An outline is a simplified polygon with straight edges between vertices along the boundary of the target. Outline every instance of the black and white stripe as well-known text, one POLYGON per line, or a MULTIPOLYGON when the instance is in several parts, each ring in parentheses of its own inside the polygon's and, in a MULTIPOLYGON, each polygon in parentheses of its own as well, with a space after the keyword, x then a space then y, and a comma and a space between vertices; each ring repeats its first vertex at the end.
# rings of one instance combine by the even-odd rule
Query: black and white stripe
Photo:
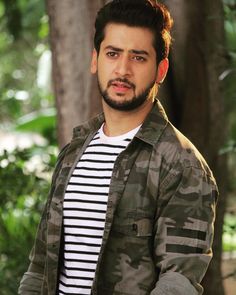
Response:
POLYGON ((102 241, 105 223, 109 188, 113 167, 116 159, 120 152, 124 150, 135 134, 138 131, 139 127, 124 135, 115 137, 108 137, 104 135, 102 126, 86 149, 73 172, 67 187, 64 202, 64 214, 63 218, 64 230, 64 265, 61 270, 59 282, 59 294, 76 294, 85 295, 90 294, 102 241))

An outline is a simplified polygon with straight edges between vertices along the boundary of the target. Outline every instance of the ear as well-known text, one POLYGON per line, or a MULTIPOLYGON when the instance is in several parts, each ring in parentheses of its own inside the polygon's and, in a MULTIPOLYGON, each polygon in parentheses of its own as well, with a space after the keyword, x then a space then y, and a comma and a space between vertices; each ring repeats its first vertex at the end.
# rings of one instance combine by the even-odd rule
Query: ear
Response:
POLYGON ((161 84, 164 80, 166 76, 169 66, 169 61, 166 57, 165 59, 161 60, 158 66, 157 75, 156 83, 159 84, 161 84))
POLYGON ((90 68, 91 73, 94 74, 97 72, 97 52, 94 48, 93 50, 92 57, 90 68))

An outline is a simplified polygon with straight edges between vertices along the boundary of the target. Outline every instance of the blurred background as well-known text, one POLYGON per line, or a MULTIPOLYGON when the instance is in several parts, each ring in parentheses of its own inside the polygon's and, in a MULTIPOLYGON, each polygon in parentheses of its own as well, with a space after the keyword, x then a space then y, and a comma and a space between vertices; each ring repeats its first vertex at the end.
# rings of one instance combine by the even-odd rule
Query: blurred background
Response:
MULTIPOLYGON (((28 265, 28 256, 31 249, 39 220, 49 189, 51 176, 58 152, 71 138, 72 128, 101 111, 100 101, 95 78, 90 75, 89 66, 93 45, 92 40, 94 31, 93 26, 97 10, 108 1, 102 0, 0 0, 0 291, 2 295, 16 295, 19 282, 28 265)), ((206 295, 234 295, 236 288, 236 168, 236 0, 207 0, 201 1, 167 0, 162 2, 169 7, 175 22, 173 32, 174 39, 170 56, 170 69, 165 84, 161 89, 159 98, 163 103, 172 122, 192 140, 206 158, 213 171, 219 185, 220 195, 218 203, 214 244, 214 256, 203 283, 206 295)))

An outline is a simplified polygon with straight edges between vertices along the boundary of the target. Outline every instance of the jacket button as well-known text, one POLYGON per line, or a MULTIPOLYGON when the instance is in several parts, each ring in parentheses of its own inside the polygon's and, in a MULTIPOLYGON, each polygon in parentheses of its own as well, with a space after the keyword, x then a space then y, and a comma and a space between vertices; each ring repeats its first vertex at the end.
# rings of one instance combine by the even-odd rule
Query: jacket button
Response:
POLYGON ((138 228, 138 226, 135 222, 132 226, 133 231, 137 232, 138 228))

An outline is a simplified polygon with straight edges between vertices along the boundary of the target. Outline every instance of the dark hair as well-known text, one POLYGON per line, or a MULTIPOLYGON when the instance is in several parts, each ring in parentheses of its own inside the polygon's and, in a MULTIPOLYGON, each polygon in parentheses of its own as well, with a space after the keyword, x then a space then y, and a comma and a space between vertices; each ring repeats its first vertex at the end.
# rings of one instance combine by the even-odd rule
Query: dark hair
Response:
POLYGON ((165 6, 161 4, 154 0, 113 0, 100 9, 97 15, 95 23, 95 27, 94 46, 98 54, 99 52, 101 43, 105 36, 105 28, 107 24, 111 23, 124 24, 131 27, 141 27, 149 29, 153 32, 154 36, 154 43, 153 45, 155 49, 157 57, 157 64, 164 58, 168 57, 170 44, 172 39, 170 33, 173 22, 169 12, 165 6))

